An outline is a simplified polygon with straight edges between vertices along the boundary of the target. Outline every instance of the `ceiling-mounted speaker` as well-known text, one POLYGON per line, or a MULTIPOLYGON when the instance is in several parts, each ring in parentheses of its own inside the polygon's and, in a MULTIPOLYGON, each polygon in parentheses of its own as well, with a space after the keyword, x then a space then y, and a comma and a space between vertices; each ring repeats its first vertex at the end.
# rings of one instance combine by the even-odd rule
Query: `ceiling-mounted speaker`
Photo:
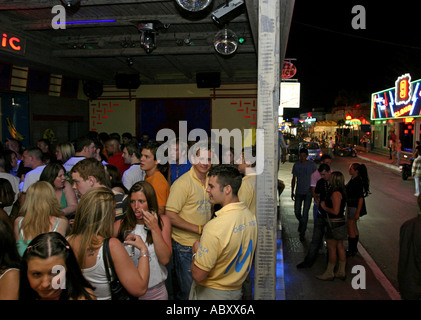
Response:
POLYGON ((103 91, 103 85, 101 82, 92 80, 87 80, 89 81, 84 82, 83 87, 83 91, 86 96, 91 99, 96 99, 102 95, 103 91))
POLYGON ((119 89, 137 89, 140 85, 141 84, 140 79, 140 75, 138 74, 116 74, 115 79, 116 87, 119 89))
POLYGON ((219 88, 221 84, 220 72, 206 72, 204 73, 197 73, 196 76, 197 88, 219 88))

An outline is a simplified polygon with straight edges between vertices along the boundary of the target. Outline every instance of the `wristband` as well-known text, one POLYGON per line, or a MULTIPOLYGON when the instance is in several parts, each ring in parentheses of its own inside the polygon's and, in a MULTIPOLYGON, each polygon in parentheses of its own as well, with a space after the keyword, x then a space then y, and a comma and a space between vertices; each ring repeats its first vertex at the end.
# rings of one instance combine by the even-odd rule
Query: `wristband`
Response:
POLYGON ((199 230, 198 234, 201 235, 202 233, 202 227, 203 226, 199 225, 199 230))
POLYGON ((146 253, 141 251, 140 253, 139 260, 143 257, 148 257, 150 262, 150 259, 151 261, 150 254, 146 252, 146 253))

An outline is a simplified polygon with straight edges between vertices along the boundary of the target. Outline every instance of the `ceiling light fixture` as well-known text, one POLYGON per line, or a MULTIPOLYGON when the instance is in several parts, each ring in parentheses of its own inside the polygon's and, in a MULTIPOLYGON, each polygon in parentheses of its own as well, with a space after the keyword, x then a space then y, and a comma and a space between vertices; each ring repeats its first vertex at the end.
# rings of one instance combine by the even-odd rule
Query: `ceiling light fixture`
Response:
POLYGON ((156 37, 157 33, 153 28, 153 23, 142 23, 144 24, 139 24, 139 31, 141 35, 140 38, 140 45, 148 54, 152 52, 156 47, 156 37))
POLYGON ((201 11, 205 9, 209 6, 212 1, 213 0, 176 0, 176 2, 181 8, 190 12, 197 12, 201 11))
POLYGON ((230 55, 234 53, 237 49, 238 45, 238 37, 232 30, 225 28, 224 29, 220 31, 215 35, 214 40, 214 47, 217 52, 223 55, 230 55))

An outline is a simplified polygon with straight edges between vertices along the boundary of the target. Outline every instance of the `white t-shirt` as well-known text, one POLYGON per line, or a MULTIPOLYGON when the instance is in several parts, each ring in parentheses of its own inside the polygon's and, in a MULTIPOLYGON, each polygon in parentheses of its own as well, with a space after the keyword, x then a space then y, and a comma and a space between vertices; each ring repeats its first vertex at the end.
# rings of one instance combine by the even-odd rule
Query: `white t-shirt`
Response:
POLYGON ((140 164, 132 164, 123 174, 122 179, 123 185, 129 190, 135 183, 140 181, 144 181, 145 173, 140 167, 140 164))
POLYGON ((66 172, 70 172, 70 171, 75 164, 84 159, 86 158, 82 156, 75 156, 77 157, 72 157, 67 161, 63 165, 64 169, 65 167, 66 172))
POLYGON ((38 167, 37 167, 26 174, 25 177, 23 185, 22 192, 26 192, 29 187, 29 186, 38 181, 42 172, 46 166, 47 165, 43 165, 38 167))

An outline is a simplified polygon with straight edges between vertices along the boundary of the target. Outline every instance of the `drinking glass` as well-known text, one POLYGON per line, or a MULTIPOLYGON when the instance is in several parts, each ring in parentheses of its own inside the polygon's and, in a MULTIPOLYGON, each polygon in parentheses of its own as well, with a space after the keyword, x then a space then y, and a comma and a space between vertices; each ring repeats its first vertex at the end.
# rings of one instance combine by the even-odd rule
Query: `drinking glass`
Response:
MULTIPOLYGON (((135 252, 135 247, 133 245, 125 244, 124 245, 130 257, 134 256, 135 252)), ((125 232, 124 230, 124 239, 126 239, 130 234, 134 234, 134 232, 130 230, 126 230, 125 232)))

